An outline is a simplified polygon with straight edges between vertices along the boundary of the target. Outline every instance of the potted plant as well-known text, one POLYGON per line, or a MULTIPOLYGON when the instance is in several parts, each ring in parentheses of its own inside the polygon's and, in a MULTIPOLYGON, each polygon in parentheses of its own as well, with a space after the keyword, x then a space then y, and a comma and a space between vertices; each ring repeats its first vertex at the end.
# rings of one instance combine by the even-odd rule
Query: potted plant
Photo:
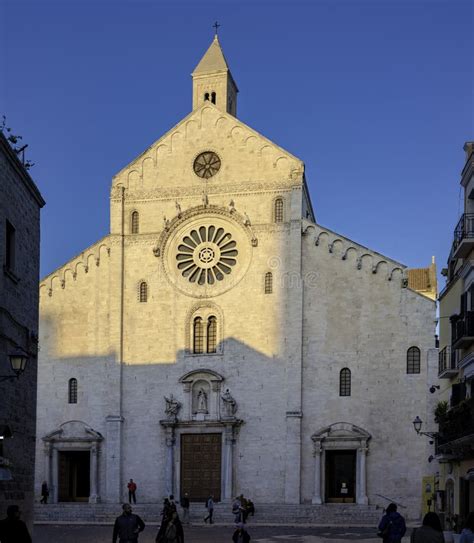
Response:
POLYGON ((448 402, 446 401, 439 401, 436 406, 435 410, 434 411, 435 418, 435 422, 439 422, 445 418, 448 410, 448 402))

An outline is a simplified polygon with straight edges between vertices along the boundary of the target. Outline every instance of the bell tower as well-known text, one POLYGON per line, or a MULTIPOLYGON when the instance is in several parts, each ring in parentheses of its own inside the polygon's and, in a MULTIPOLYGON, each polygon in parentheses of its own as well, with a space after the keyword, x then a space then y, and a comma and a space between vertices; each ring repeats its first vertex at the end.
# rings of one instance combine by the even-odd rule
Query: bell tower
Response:
POLYGON ((221 110, 236 116, 237 107, 237 97, 238 89, 235 83, 221 48, 217 35, 216 33, 210 46, 196 67, 192 74, 193 82, 193 110, 201 106, 204 102, 208 101, 212 103, 221 110))

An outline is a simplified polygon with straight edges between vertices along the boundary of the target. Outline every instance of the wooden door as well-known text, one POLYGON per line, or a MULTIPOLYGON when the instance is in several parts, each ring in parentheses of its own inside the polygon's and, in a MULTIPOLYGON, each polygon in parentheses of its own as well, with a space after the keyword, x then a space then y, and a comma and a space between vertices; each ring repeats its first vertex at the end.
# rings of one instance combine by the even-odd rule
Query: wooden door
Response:
POLYGON ((355 499, 356 487, 355 483, 356 479, 356 451, 352 450, 342 450, 330 451, 326 450, 326 501, 334 503, 354 503, 355 499))
POLYGON ((88 501, 90 490, 90 451, 60 451, 58 461, 58 482, 59 490, 58 501, 63 502, 88 501))
POLYGON ((222 434, 217 433, 213 434, 181 434, 181 495, 187 492, 191 501, 205 502, 209 495, 213 496, 215 501, 220 501, 221 495, 221 464, 222 434))

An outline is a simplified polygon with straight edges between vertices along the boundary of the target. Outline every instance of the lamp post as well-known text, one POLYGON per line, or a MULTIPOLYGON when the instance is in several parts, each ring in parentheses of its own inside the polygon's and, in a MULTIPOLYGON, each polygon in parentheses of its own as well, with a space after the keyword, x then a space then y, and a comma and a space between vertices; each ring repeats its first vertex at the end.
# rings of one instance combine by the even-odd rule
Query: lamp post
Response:
POLYGON ((423 423, 423 422, 418 415, 413 421, 414 428, 417 434, 420 435, 424 435, 430 438, 430 439, 434 439, 437 437, 438 433, 434 432, 425 432, 421 431, 421 430, 423 423))
POLYGON ((16 379, 25 371, 28 360, 28 356, 21 348, 17 348, 8 355, 9 360, 11 369, 14 374, 12 375, 6 375, 0 376, 0 382, 8 380, 16 379))

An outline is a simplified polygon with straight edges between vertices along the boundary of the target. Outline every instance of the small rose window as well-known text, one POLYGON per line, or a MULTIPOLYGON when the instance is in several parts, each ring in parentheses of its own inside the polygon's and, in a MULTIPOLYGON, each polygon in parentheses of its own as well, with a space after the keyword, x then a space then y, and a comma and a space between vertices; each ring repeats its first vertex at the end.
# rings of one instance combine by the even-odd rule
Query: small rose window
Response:
POLYGON ((237 261, 238 250, 236 241, 232 239, 232 235, 223 228, 212 226, 202 226, 191 231, 188 235, 184 236, 178 247, 176 258, 177 262, 177 267, 181 274, 191 282, 200 285, 212 285, 218 281, 222 281, 226 275, 230 274, 237 261))

